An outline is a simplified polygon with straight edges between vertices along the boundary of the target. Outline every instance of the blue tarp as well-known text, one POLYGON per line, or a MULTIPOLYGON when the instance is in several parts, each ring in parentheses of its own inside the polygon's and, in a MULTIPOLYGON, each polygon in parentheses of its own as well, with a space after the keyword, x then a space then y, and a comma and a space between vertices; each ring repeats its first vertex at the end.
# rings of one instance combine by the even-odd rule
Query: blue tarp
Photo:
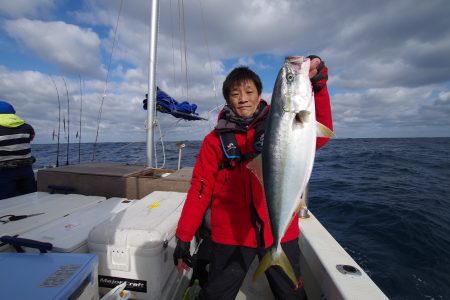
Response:
MULTIPOLYGON (((156 107, 157 111, 163 113, 167 113, 173 115, 174 117, 181 118, 187 120, 206 120, 201 117, 196 113, 197 105, 195 104, 190 104, 186 100, 180 103, 163 91, 157 87, 157 97, 156 102, 157 100, 156 107)), ((145 111, 147 108, 147 94, 144 100, 144 106, 145 111)))

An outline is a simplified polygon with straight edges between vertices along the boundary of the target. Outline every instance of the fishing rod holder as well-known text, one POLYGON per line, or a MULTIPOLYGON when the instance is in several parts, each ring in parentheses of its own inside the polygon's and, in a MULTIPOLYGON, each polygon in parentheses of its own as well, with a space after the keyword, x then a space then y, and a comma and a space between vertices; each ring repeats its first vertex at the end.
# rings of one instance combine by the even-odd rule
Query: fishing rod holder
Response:
POLYGON ((344 265, 338 264, 337 266, 336 264, 336 269, 341 273, 345 275, 349 275, 360 276, 362 275, 362 272, 357 268, 353 266, 349 265, 344 265))
POLYGON ((301 197, 300 207, 299 214, 299 218, 306 219, 310 217, 308 207, 307 208, 308 202, 309 184, 305 186, 305 188, 301 197))
POLYGON ((181 168, 181 161, 182 153, 182 149, 187 145, 182 142, 178 142, 176 145, 176 146, 179 150, 178 165, 177 171, 178 170, 182 169, 181 168))
POLYGON ((299 218, 306 219, 310 217, 308 208, 305 206, 306 207, 302 207, 299 212, 299 218))

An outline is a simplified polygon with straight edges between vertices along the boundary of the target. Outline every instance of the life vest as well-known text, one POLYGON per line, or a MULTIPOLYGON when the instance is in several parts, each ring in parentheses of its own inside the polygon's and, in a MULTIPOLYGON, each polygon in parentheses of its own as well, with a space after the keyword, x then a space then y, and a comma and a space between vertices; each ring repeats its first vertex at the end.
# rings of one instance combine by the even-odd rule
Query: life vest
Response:
POLYGON ((235 136, 235 131, 230 131, 220 132, 218 133, 221 144, 221 147, 226 159, 220 166, 219 164, 219 170, 226 168, 231 169, 241 162, 246 161, 252 159, 262 152, 262 150, 264 139, 265 127, 266 121, 260 122, 255 126, 255 139, 254 146, 255 152, 243 154, 241 152, 235 136))
POLYGON ((21 119, 13 114, 0 114, 0 169, 7 168, 12 168, 31 165, 36 160, 31 154, 31 141, 34 136, 34 131, 31 125, 27 124, 21 119))

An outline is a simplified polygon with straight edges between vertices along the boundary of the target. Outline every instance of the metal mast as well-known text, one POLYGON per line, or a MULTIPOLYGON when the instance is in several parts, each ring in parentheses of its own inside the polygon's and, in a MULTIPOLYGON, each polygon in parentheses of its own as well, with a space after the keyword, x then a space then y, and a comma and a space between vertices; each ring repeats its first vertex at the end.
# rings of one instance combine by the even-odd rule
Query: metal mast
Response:
POLYGON ((157 43, 159 11, 159 0, 153 0, 151 5, 150 26, 149 66, 148 93, 147 120, 147 158, 146 167, 153 167, 154 163, 153 154, 154 156, 154 131, 156 98, 156 71, 157 49, 157 43))

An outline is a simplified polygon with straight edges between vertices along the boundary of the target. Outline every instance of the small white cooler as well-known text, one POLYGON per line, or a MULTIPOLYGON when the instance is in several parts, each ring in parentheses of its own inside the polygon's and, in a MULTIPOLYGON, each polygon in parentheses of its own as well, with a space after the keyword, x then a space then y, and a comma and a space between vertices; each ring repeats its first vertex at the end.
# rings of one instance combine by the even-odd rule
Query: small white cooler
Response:
MULTIPOLYGON (((130 206, 136 202, 136 200, 129 200, 125 198, 120 198, 114 197, 74 212, 64 217, 19 235, 18 237, 43 242, 51 243, 53 246, 51 252, 60 252, 64 253, 77 252, 88 252, 87 241, 88 236, 93 227, 110 218, 121 218, 121 213, 130 206)), ((26 251, 29 251, 27 247, 26 251)))
POLYGON ((72 254, 50 253, 43 254, 31 253, 6 253, 0 253, 0 264, 2 268, 0 275, 1 299, 16 300, 23 300, 27 299, 40 300, 65 300, 69 299, 86 300, 94 300, 99 299, 97 278, 98 260, 96 256, 92 254, 72 254))
POLYGON ((106 293, 112 288, 126 281, 127 285, 126 290, 131 291, 131 299, 166 299, 173 298, 177 288, 186 281, 182 276, 178 275, 173 263, 173 252, 176 245, 175 236, 176 227, 180 216, 186 195, 185 193, 155 191, 137 202, 123 213, 120 218, 116 218, 105 221, 94 228, 89 235, 88 242, 89 251, 98 255, 99 259, 99 281, 100 293, 106 293))
MULTIPOLYGON (((0 222, 0 236, 15 236, 24 233, 33 229, 51 222, 81 209, 93 206, 100 202, 105 201, 106 197, 92 196, 87 196, 75 194, 70 194, 66 195, 58 194, 51 195, 46 193, 41 193, 37 192, 16 197, 21 204, 8 209, 4 208, 1 212, 0 218, 4 222, 0 222), (9 218, 8 215, 18 216, 25 215, 32 215, 29 217, 18 220, 6 222, 9 218), (29 200, 23 202, 24 199, 29 200)), ((3 245, 0 245, 0 252, 9 249, 3 245)))

